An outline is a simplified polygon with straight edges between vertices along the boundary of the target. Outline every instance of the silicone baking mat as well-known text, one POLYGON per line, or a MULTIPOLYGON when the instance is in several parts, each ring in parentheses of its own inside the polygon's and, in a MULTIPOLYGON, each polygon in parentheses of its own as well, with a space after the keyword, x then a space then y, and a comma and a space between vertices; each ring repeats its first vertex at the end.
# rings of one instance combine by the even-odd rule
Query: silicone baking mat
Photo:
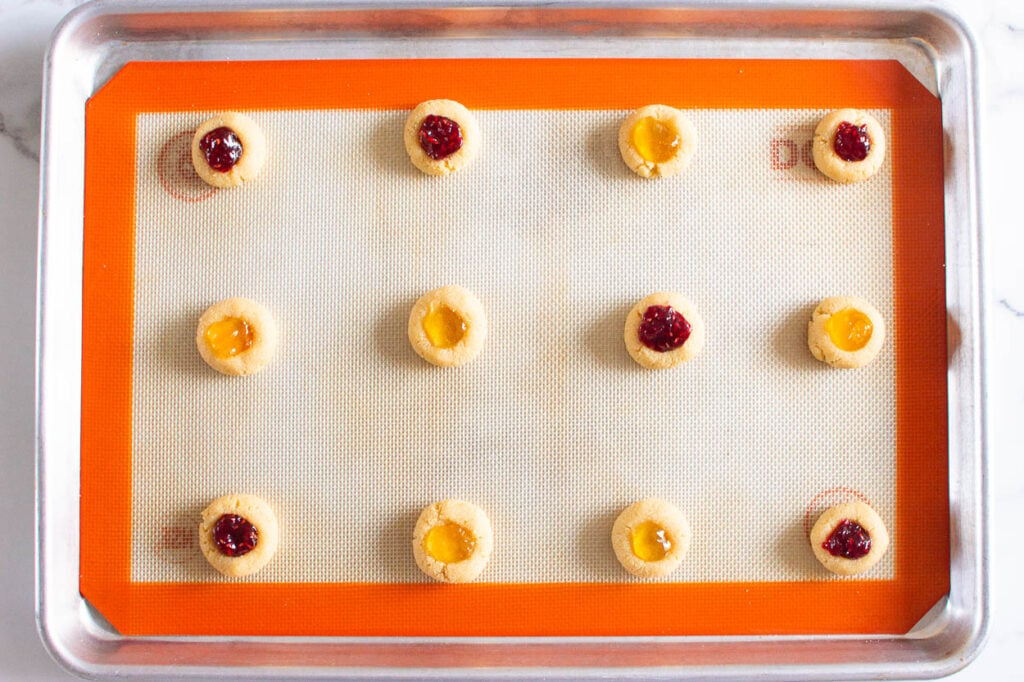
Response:
POLYGON ((576 60, 441 61, 129 65, 89 102, 87 148, 82 537, 82 591, 122 632, 145 634, 712 634, 906 631, 948 589, 940 104, 896 63, 576 60), (470 498, 488 510, 496 548, 480 585, 431 585, 411 559, 411 528, 422 506, 446 497, 470 498), (195 546, 195 520, 209 499, 230 492, 253 492, 272 501, 282 522, 283 546, 266 570, 232 583, 212 571, 195 546), (407 312, 420 293, 452 282, 476 291, 488 313, 489 338, 480 359, 455 371, 429 367, 412 352, 404 335, 407 312), (206 305, 237 294, 262 301, 283 331, 276 357, 263 373, 242 379, 219 376, 203 364, 194 347, 195 320, 206 305), (681 570, 654 584, 630 579, 616 563, 607 538, 616 513, 634 500, 662 496, 684 509, 695 532, 681 570), (709 330, 702 356, 670 372, 644 372, 628 358, 621 339, 624 314, 643 294, 678 289, 697 303, 709 330), (457 99, 478 112, 485 148, 473 166, 449 178, 427 178, 410 166, 400 139, 406 113, 417 101, 440 95, 457 99), (883 562, 862 580, 836 579, 817 565, 806 543, 807 524, 825 505, 855 496, 872 502, 895 539, 883 562), (629 173, 618 157, 615 133, 627 110, 654 101, 682 107, 700 132, 696 159, 684 176, 648 182, 629 173), (247 110, 268 136, 269 160, 257 181, 231 191, 213 191, 195 178, 186 156, 192 128, 224 108, 247 110), (833 371, 810 358, 805 324, 817 300, 840 293, 870 298, 891 325, 880 360, 856 372, 833 371), (837 105, 870 108, 890 134, 889 158, 872 181, 847 187, 826 181, 812 166, 807 147, 817 119, 837 105), (242 601, 260 617, 223 619, 214 603, 242 601), (433 84, 454 73, 459 82, 439 94, 433 84), (396 605, 394 617, 380 617, 381 599, 396 605), (825 599, 835 610, 807 609, 825 599))

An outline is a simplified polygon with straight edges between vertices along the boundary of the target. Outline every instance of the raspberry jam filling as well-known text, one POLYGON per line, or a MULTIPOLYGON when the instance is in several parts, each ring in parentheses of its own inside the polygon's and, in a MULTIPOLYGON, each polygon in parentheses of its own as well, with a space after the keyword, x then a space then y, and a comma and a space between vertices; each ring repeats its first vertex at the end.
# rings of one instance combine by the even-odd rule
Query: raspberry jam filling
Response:
POLYGON ((683 345, 689 337, 692 328, 689 322, 679 313, 670 306, 661 306, 657 305, 648 307, 644 313, 638 332, 639 339, 643 345, 657 352, 665 352, 676 349, 683 345))
POLYGON ((213 529, 213 536, 214 544, 220 553, 230 557, 236 557, 245 555, 254 549, 258 542, 258 530, 253 524, 243 517, 232 514, 223 514, 216 522, 213 529))
POLYGON ((833 147, 836 154, 845 161, 861 161, 865 159, 871 147, 866 125, 856 126, 843 120, 838 126, 834 138, 833 147))
POLYGON ((446 117, 434 115, 429 115, 424 118, 419 129, 419 144, 428 157, 434 160, 441 160, 458 151, 463 146, 463 139, 460 127, 457 122, 446 117))
POLYGON ((672 541, 665 529, 653 521, 644 521, 636 526, 632 531, 630 538, 632 550, 635 556, 646 562, 663 560, 672 548, 672 541))
POLYGON ((864 528, 858 523, 848 519, 843 519, 834 529, 822 546, 827 551, 833 556, 851 559, 858 559, 868 554, 871 547, 871 541, 870 536, 864 528))
POLYGON ((200 141, 200 149, 204 154, 208 164, 215 171, 224 173, 230 171, 237 163, 243 154, 243 147, 236 133, 228 127, 219 127, 206 134, 200 141))
POLYGON ((458 524, 449 522, 436 525, 429 530, 424 540, 424 550, 435 560, 444 563, 456 563, 468 559, 472 554, 476 544, 476 539, 472 532, 458 524))

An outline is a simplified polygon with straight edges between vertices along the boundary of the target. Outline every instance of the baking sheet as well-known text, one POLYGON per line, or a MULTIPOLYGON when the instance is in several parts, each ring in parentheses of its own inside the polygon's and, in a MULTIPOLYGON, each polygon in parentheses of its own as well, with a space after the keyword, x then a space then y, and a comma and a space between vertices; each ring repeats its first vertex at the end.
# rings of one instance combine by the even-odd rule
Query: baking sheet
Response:
MULTIPOLYGON (((615 137, 626 110, 479 110, 485 150, 469 169, 446 178, 426 177, 409 164, 401 139, 406 110, 252 111, 269 142, 269 160, 258 179, 240 189, 212 192, 185 171, 191 131, 213 111, 141 114, 137 122, 131 580, 143 582, 222 582, 195 547, 195 518, 212 498, 231 492, 257 493, 274 503, 282 523, 282 547, 267 568, 246 580, 257 582, 428 582, 411 559, 412 526, 424 505, 450 496, 473 500, 489 512, 496 546, 482 582, 638 582, 620 569, 608 538, 615 515, 634 500, 655 496, 671 500, 688 514, 694 533, 689 555, 666 582, 837 581, 817 563, 807 546, 805 516, 853 496, 870 500, 895 533, 895 368, 892 330, 878 361, 859 371, 836 371, 812 359, 806 345, 806 323, 815 304, 827 295, 863 295, 893 320, 891 162, 869 182, 846 186, 829 182, 809 164, 805 150, 824 109, 688 110, 700 136, 695 161, 682 177, 648 181, 633 175, 620 160, 615 137), (404 334, 408 311, 420 293, 451 282, 471 288, 487 309, 489 335, 484 351, 469 367, 436 369, 415 356, 404 334), (282 332, 275 360, 264 372, 244 379, 220 376, 205 365, 194 348, 195 323, 205 306, 236 294, 259 300, 272 311, 282 332), (621 340, 625 314, 637 299, 668 288, 694 299, 709 329, 702 356, 669 372, 649 372, 632 363, 621 340)), ((896 544, 868 579, 893 578, 896 544)), ((889 110, 871 112, 891 131, 889 110)))
MULTIPOLYGON (((264 635, 509 636, 592 636, 905 633, 948 591, 948 553, 945 448, 945 366, 942 214, 941 111, 938 101, 895 61, 651 60, 540 60, 369 60, 298 62, 253 62, 129 63, 87 106, 86 219, 84 259, 81 546, 81 591, 119 632, 127 634, 264 635), (602 578, 597 559, 578 570, 597 577, 556 580, 512 579, 506 582, 488 580, 455 588, 425 582, 417 576, 380 582, 354 581, 311 581, 286 577, 226 583, 218 580, 132 579, 133 530, 151 522, 137 517, 132 477, 152 466, 162 466, 174 457, 153 457, 134 466, 136 414, 135 382, 146 378, 135 364, 136 330, 142 315, 135 294, 147 291, 150 276, 136 250, 138 210, 143 194, 138 187, 138 167, 123 160, 137 156, 137 133, 150 115, 182 111, 181 102, 190 102, 191 115, 226 109, 268 112, 399 112, 410 109, 416 102, 436 95, 434 84, 456 72, 460 75, 446 94, 491 117, 511 112, 560 112, 578 117, 584 113, 621 116, 625 110, 652 101, 667 101, 700 117, 704 111, 724 116, 739 111, 815 112, 851 104, 881 112, 891 129, 891 272, 892 358, 894 363, 893 418, 895 497, 891 513, 894 542, 891 578, 866 576, 858 579, 776 579, 638 582, 602 578), (234 617, 226 621, 218 604, 231 602, 234 617), (395 606, 384 619, 380 617, 379 603, 395 606), (914 553, 905 551, 905 538, 913 538, 914 553), (856 84, 855 91, 836 87, 836 83, 856 84), (447 615, 440 623, 432 616, 440 611, 447 615), (511 86, 495 90, 496 81, 511 86), (295 82, 303 83, 301 90, 289 86, 295 82), (632 78, 640 70, 646 79, 632 78), (816 607, 829 602, 830 610, 816 607), (912 329, 913 336, 898 331, 912 329)), ((584 298, 574 286, 581 273, 590 271, 591 261, 575 258, 572 222, 550 233, 542 218, 575 205, 577 187, 568 185, 562 194, 544 193, 537 208, 525 209, 527 232, 519 224, 496 233, 501 239, 523 233, 542 246, 523 246, 527 258, 519 257, 527 271, 542 273, 535 278, 516 279, 515 301, 532 300, 534 320, 516 326, 511 316, 505 344, 521 326, 554 331, 548 347, 567 355, 557 367, 553 381, 538 373, 534 385, 540 395, 554 395, 552 416, 541 422, 542 434, 565 452, 600 452, 600 438, 615 428, 592 427, 576 407, 599 409, 602 399, 572 393, 571 384, 583 377, 565 372, 574 365, 607 373, 616 391, 629 389, 628 382, 645 374, 615 354, 619 341, 605 349, 599 340, 580 346, 573 337, 590 334, 589 318, 618 328, 627 306, 646 292, 615 292, 602 281, 600 291, 621 310, 611 313, 597 307, 590 291, 584 298), (564 282, 564 290, 555 290, 554 303, 525 289, 530 281, 564 282), (579 319, 565 313, 571 306, 580 306, 588 316, 579 319), (576 432, 583 444, 573 442, 576 432)), ((811 124, 806 120, 788 123, 765 119, 770 127, 764 137, 764 157, 774 171, 789 171, 799 179, 806 147, 786 126, 811 124)), ((224 407, 178 427, 179 432, 203 433, 213 415, 248 414, 272 407, 276 398, 268 392, 238 408, 231 393, 223 393, 224 407)), ((443 400, 462 391, 456 381, 437 400, 418 403, 424 437, 446 445, 443 400)), ((165 139, 155 147, 158 191, 192 207, 205 203, 218 206, 218 197, 185 196, 161 175, 163 150, 168 140, 187 138, 188 130, 167 130, 165 139)), ((497 322, 521 309, 502 301, 495 286, 511 258, 504 258, 481 283, 462 282, 481 289, 486 308, 496 302, 494 317, 497 322)), ((806 493, 802 507, 804 525, 813 517, 813 506, 824 505, 833 497, 875 495, 839 481, 806 493)), ((315 348, 335 349, 342 358, 356 346, 339 344, 351 330, 322 335, 326 342, 309 341, 317 334, 295 335, 298 356, 315 348)), ((517 458, 513 465, 554 473, 537 481, 565 486, 573 475, 546 451, 541 465, 517 458)), ((243 270, 247 278, 260 268, 279 268, 297 251, 252 249, 255 267, 243 270)), ((770 323, 745 327, 740 320, 713 320, 715 325, 730 330, 763 351, 763 331, 770 323)), ((402 351, 412 356, 404 345, 388 346, 388 334, 374 335, 381 362, 402 365, 402 351)), ((249 466, 250 459, 237 449, 234 465, 229 457, 220 461, 196 455, 194 461, 219 475, 230 466, 249 466)), ((643 427, 665 442, 685 437, 671 417, 643 427)), ((587 149, 604 148, 622 182, 645 188, 645 182, 626 173, 607 146, 594 143, 600 137, 588 138, 587 149)), ((803 312, 793 317, 793 346, 803 348, 803 323, 820 294, 802 303, 803 312)), ((686 264, 684 255, 665 256, 653 246, 649 252, 622 251, 645 265, 655 252, 673 269, 686 264)), ((256 433, 245 433, 243 418, 222 428, 217 438, 233 438, 227 432, 260 448, 256 433)), ((158 329, 144 340, 172 350, 183 338, 168 327, 158 329)), ((335 564, 389 564, 352 557, 372 542, 372 538, 353 550, 340 546, 335 564)), ((587 536, 574 546, 543 535, 558 550, 581 555, 604 542, 590 542, 587 536)), ((349 203, 378 202, 378 221, 394 203, 378 191, 367 197, 351 196, 349 203)), ((166 533, 162 524, 157 544, 170 545, 179 553, 190 548, 173 529, 166 533)), ((765 524, 756 505, 742 508, 749 522, 735 525, 746 530, 765 524)), ((479 399, 486 414, 486 396, 506 394, 492 381, 479 382, 479 399)), ((550 357, 522 355, 512 348, 501 362, 512 363, 519 357, 531 358, 533 369, 540 370, 550 357)), ((785 258, 795 247, 787 243, 775 257, 771 248, 751 249, 744 256, 785 258)), ((373 368, 373 358, 364 365, 325 360, 326 371, 314 375, 331 377, 332 368, 373 368)), ((724 249, 711 277, 722 277, 719 271, 748 268, 742 261, 729 263, 724 249)), ((599 246, 588 235, 576 249, 598 263, 599 246)), ((378 548, 385 555, 388 542, 400 537, 402 520, 399 515, 378 548)), ((355 302, 349 318, 361 322, 378 311, 355 302)), ((786 538, 773 546, 755 531, 753 540, 783 558, 786 538)), ((453 249, 451 261, 463 269, 476 251, 453 249)), ((235 210, 230 214, 240 220, 272 208, 257 202, 253 210, 235 210)), ((241 247, 229 239, 219 252, 239 261, 241 247)), ((489 365, 480 362, 451 375, 469 377, 489 365)), ((604 473, 639 471, 624 460, 614 460, 621 469, 599 469, 604 473)), ((493 203, 482 216, 512 211, 508 204, 493 203)), ((440 470, 453 481, 458 470, 450 461, 443 461, 440 470)), ((322 208, 331 206, 330 192, 320 193, 313 204, 322 208)), ((729 420, 715 431, 716 437, 741 427, 729 420)), ((305 475, 299 465, 285 468, 283 478, 305 475)), ((636 430, 622 440, 634 448, 643 434, 636 430)), ((431 274, 411 266, 401 276, 427 277, 431 274)), ((608 214, 611 195, 601 195, 600 216, 608 214)), ((196 301, 184 316, 196 315, 209 301, 196 301)), ((827 376, 829 370, 803 356, 802 361, 827 376)), ((163 275, 161 279, 182 280, 185 269, 163 275)), ((731 301, 718 306, 723 310, 747 311, 731 301)), ((311 397, 337 394, 306 391, 300 394, 314 405, 311 397)), ((762 281, 755 291, 763 300, 770 285, 762 281)), ((307 253, 329 255, 318 241, 307 253)), ((774 244, 767 231, 758 233, 762 245, 774 244)), ((738 134, 718 134, 727 147, 738 134)), ((585 532, 601 535, 600 522, 593 523, 585 532)), ((776 425, 775 437, 782 438, 790 427, 776 425)), ((313 290, 316 298, 331 293, 327 286, 313 290)), ((465 422, 459 426, 471 434, 493 433, 485 429, 473 432, 465 422)), ((739 229, 750 229, 752 223, 735 218, 739 229)), ((510 376, 529 376, 507 364, 510 376)), ((608 524, 616 509, 612 502, 606 507, 608 524)), ((514 545, 509 551, 509 566, 517 562, 514 545)), ((851 219, 857 226, 864 217, 851 210, 851 219)), ((416 233, 394 235, 394 245, 416 233)), ((652 196, 650 205, 667 205, 666 200, 652 196)), ((288 414, 299 415, 298 405, 287 404, 288 414)), ((419 386, 445 387, 423 378, 419 386)), ((841 238, 833 247, 841 252, 848 248, 841 238)), ((382 419, 375 424, 378 429, 394 429, 382 419)), ((431 181, 403 166, 419 182, 431 181)), ((310 152, 315 159, 323 148, 317 143, 310 152)), ((624 236, 623 224, 608 234, 624 236)), ((285 230, 277 229, 270 240, 281 239, 285 230)), ((641 462, 642 449, 627 454, 641 462)), ((378 256, 384 263, 391 256, 385 249, 378 256)), ((247 380, 277 376, 269 371, 247 380)), ((285 278, 289 290, 303 287, 285 278)), ((410 304, 414 295, 397 290, 410 304)), ((762 216, 761 205, 746 211, 762 216)), ((663 458, 654 466, 663 467, 673 460, 663 458)), ((385 467, 374 482, 389 477, 385 467)), ((585 488, 594 501, 596 485, 585 488)), ((476 418, 472 427, 493 422, 476 418)), ((713 294, 687 292, 695 299, 713 294)), ((180 323, 180 317, 167 316, 168 323, 180 323)), ((491 511, 500 524, 511 522, 491 511)), ((802 518, 794 513, 790 522, 795 526, 802 518)), ((709 316, 718 314, 714 305, 707 307, 709 316)), ((512 175, 513 187, 525 178, 512 175)), ((433 369, 412 363, 422 373, 433 369)), ((446 263, 439 250, 433 260, 446 263)), ((399 323, 406 315, 392 310, 399 323)), ((703 120, 715 131, 713 117, 703 120)), ((430 392, 411 383, 427 398, 430 392)), ((673 380, 662 379, 667 392, 673 380)), ((283 306, 285 321, 293 313, 283 306)), ((621 338, 617 329, 606 338, 621 338)), ((644 200, 625 191, 625 198, 644 200)), ((723 380, 712 372, 716 387, 723 380)), ((320 544, 331 544, 335 538, 327 537, 320 544)), ((444 232, 439 238, 442 243, 451 236, 444 232)), ((640 408, 628 401, 626 410, 640 408)), ((294 189, 281 200, 299 194, 294 189)), ((352 466, 355 460, 344 460, 343 466, 352 466)), ((686 510, 696 516, 706 510, 686 510)), ((177 363, 175 351, 166 355, 177 363)), ((701 257, 720 257, 716 251, 701 257)), ((706 190, 713 197, 717 185, 706 190)), ((706 353, 699 360, 718 357, 706 353)), ((601 158, 588 151, 587 159, 601 158)), ((721 241, 705 242, 719 248, 721 241)), ((197 226, 180 226, 185 232, 197 226)), ((514 430, 521 424, 508 422, 514 430)))
MULTIPOLYGON (((481 677, 496 667, 524 677, 562 674, 578 678, 666 679, 754 675, 786 680, 938 676, 958 670, 977 653, 984 639, 986 612, 982 359, 975 158, 975 69, 971 36, 956 17, 933 10, 775 8, 759 4, 739 11, 708 8, 557 9, 536 7, 359 9, 329 4, 312 9, 253 12, 249 6, 210 4, 170 7, 146 2, 89 4, 72 13, 57 32, 48 57, 43 115, 39 378, 39 619, 45 643, 65 665, 89 676, 175 674, 258 676, 269 666, 287 676, 481 677), (897 449, 928 439, 907 429, 907 395, 949 393, 949 427, 925 449, 949 451, 950 590, 906 636, 551 639, 523 626, 527 617, 549 634, 570 634, 539 613, 569 605, 575 634, 610 634, 592 626, 621 605, 613 597, 594 610, 581 586, 517 590, 518 599, 499 618, 518 638, 448 640, 434 646, 436 630, 382 638, 238 638, 241 624, 271 619, 284 634, 324 634, 314 628, 352 609, 372 608, 364 599, 384 599, 405 618, 430 586, 386 591, 324 586, 304 591, 283 583, 254 603, 255 585, 181 585, 128 582, 130 536, 126 452, 130 452, 130 431, 110 415, 126 413, 131 381, 116 358, 126 358, 125 313, 134 307, 113 284, 130 268, 118 239, 131 219, 122 202, 133 190, 123 160, 135 156, 122 115, 108 116, 110 135, 86 132, 87 100, 131 60, 261 60, 472 57, 598 57, 609 54, 662 58, 732 59, 897 59, 933 94, 940 97, 947 151, 942 189, 917 182, 894 195, 896 280, 936 257, 915 235, 946 231, 938 260, 945 260, 944 293, 950 327, 949 374, 941 386, 897 376, 897 449), (907 206, 916 195, 939 212, 909 225, 907 206), (231 638, 193 637, 197 624, 231 638), (224 622, 220 607, 228 597, 237 617, 224 622), (103 288, 111 292, 98 310, 88 302, 103 288), (156 609, 153 619, 131 609, 132 604, 156 609), (139 637, 143 634, 183 634, 172 639, 139 637), (74 200, 87 185, 85 206, 74 200), (113 150, 100 163, 96 149, 113 150)), ((784 584, 657 589, 631 584, 618 594, 651 618, 668 593, 692 595, 686 613, 710 598, 701 633, 730 631, 732 613, 754 634, 807 634, 798 621, 821 611, 804 603, 850 606, 841 583, 823 582, 788 590, 784 584)), ((934 574, 902 551, 893 582, 856 584, 859 605, 878 596, 893 611, 918 598, 923 613, 934 574)), ((897 461, 897 490, 947 492, 946 472, 924 467, 917 455, 897 461)), ((199 108, 223 107, 187 78, 164 82, 163 110, 176 110, 185 98, 199 108)), ((251 106, 283 88, 299 93, 286 69, 271 69, 273 76, 241 82, 251 106)), ((816 79, 776 82, 765 104, 798 108, 809 104, 791 97, 816 79)), ((714 105, 730 74, 686 81, 705 98, 694 106, 714 105)), ((898 527, 929 528, 926 516, 897 502, 898 527)), ((895 301, 896 314, 934 295, 918 288, 895 301)), ((372 622, 355 616, 349 624, 351 634, 381 634, 372 622)), ((153 82, 150 78, 118 96, 129 107, 153 82)), ((848 620, 832 631, 871 633, 876 630, 848 620)), ((578 73, 566 75, 561 95, 577 94, 578 73)), ((907 158, 915 156, 904 134, 893 141, 907 158)), ((475 584, 469 592, 494 597, 494 591, 475 584)), ((168 533, 163 543, 173 549, 181 539, 168 533)), ((372 79, 363 92, 380 92, 372 79)), ((849 105, 843 97, 823 107, 849 105)), ((636 88, 642 81, 618 78, 636 88)))

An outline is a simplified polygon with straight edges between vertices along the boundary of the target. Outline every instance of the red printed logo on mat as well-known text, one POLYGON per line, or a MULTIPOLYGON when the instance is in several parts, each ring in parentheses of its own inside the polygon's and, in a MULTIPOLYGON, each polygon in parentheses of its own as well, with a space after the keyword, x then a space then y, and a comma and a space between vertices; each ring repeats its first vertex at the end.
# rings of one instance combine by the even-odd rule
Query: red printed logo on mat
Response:
POLYGON ((192 203, 202 201, 211 197, 217 190, 207 184, 198 176, 192 163, 191 146, 194 132, 181 132, 171 137, 162 147, 157 157, 157 173, 162 186, 169 194, 181 200, 192 203))
POLYGON ((774 171, 790 171, 802 175, 806 174, 808 170, 816 170, 812 152, 813 140, 813 128, 794 126, 779 126, 774 132, 768 147, 768 157, 770 168, 774 171))
POLYGON ((197 526, 188 524, 185 519, 180 518, 166 519, 165 524, 158 528, 158 538, 154 547, 156 554, 169 563, 178 564, 185 563, 191 559, 199 556, 197 526))

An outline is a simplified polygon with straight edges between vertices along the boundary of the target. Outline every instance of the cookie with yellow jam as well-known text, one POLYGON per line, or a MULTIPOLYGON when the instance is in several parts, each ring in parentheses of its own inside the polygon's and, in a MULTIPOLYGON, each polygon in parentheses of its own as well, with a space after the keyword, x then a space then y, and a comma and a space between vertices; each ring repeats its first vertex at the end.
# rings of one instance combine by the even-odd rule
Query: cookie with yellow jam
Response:
POLYGON ((808 347, 816 359, 838 368, 857 368, 870 363, 878 354, 884 342, 886 328, 881 313, 871 304, 863 298, 851 296, 840 296, 825 298, 813 312, 808 328, 808 347))
POLYGON ((473 114, 463 105, 453 100, 437 99, 422 102, 413 109, 406 120, 403 136, 406 150, 414 166, 426 174, 438 176, 448 175, 465 167, 475 159, 482 145, 480 128, 473 114))
POLYGON ((433 290, 423 295, 415 304, 410 313, 408 325, 408 336, 413 349, 425 360, 440 367, 453 367, 468 363, 478 355, 483 345, 487 331, 486 315, 480 301, 468 290, 455 284, 433 290))
POLYGON ((866 572, 881 560, 889 546, 889 536, 883 521, 873 508, 861 501, 852 501, 832 507, 822 514, 811 529, 809 538, 814 555, 829 571, 841 575, 853 575, 866 572))
POLYGON ((488 563, 493 547, 493 534, 487 514, 478 506, 462 500, 448 499, 430 505, 423 510, 416 523, 413 535, 413 552, 416 563, 426 575, 441 582, 458 583, 470 582, 478 577, 488 563))
POLYGON ((194 134, 191 147, 192 163, 199 177, 211 186, 222 188, 238 186, 256 177, 262 168, 267 155, 265 138, 259 126, 250 117, 234 112, 223 112, 201 123, 194 134))
POLYGON ((642 578, 652 578, 664 576, 677 569, 689 547, 690 539, 690 529, 688 521, 679 509, 663 499, 650 498, 635 503, 623 510, 617 518, 612 528, 611 541, 616 556, 627 572, 642 578))
POLYGON ((874 175, 881 167, 885 157, 886 143, 885 135, 880 123, 868 113, 857 109, 840 109, 829 113, 817 125, 813 137, 812 154, 816 167, 825 175, 836 182, 849 183, 864 181, 874 175))
POLYGON ((655 104, 642 107, 631 113, 621 124, 618 135, 618 144, 623 161, 634 172, 643 177, 667 177, 679 174, 689 165, 696 147, 697 135, 695 127, 679 110, 665 105, 655 104))
POLYGON ((196 334, 196 342, 200 355, 214 369, 224 374, 240 376, 255 373, 264 367, 272 357, 276 346, 277 332, 273 317, 261 304, 246 298, 237 297, 218 302, 206 310, 200 317, 196 334))
POLYGON ((222 574, 233 577, 240 577, 252 574, 264 567, 272 558, 278 548, 279 534, 277 518, 271 506, 264 500, 254 495, 232 494, 215 499, 203 510, 198 530, 200 548, 209 563, 222 574))

